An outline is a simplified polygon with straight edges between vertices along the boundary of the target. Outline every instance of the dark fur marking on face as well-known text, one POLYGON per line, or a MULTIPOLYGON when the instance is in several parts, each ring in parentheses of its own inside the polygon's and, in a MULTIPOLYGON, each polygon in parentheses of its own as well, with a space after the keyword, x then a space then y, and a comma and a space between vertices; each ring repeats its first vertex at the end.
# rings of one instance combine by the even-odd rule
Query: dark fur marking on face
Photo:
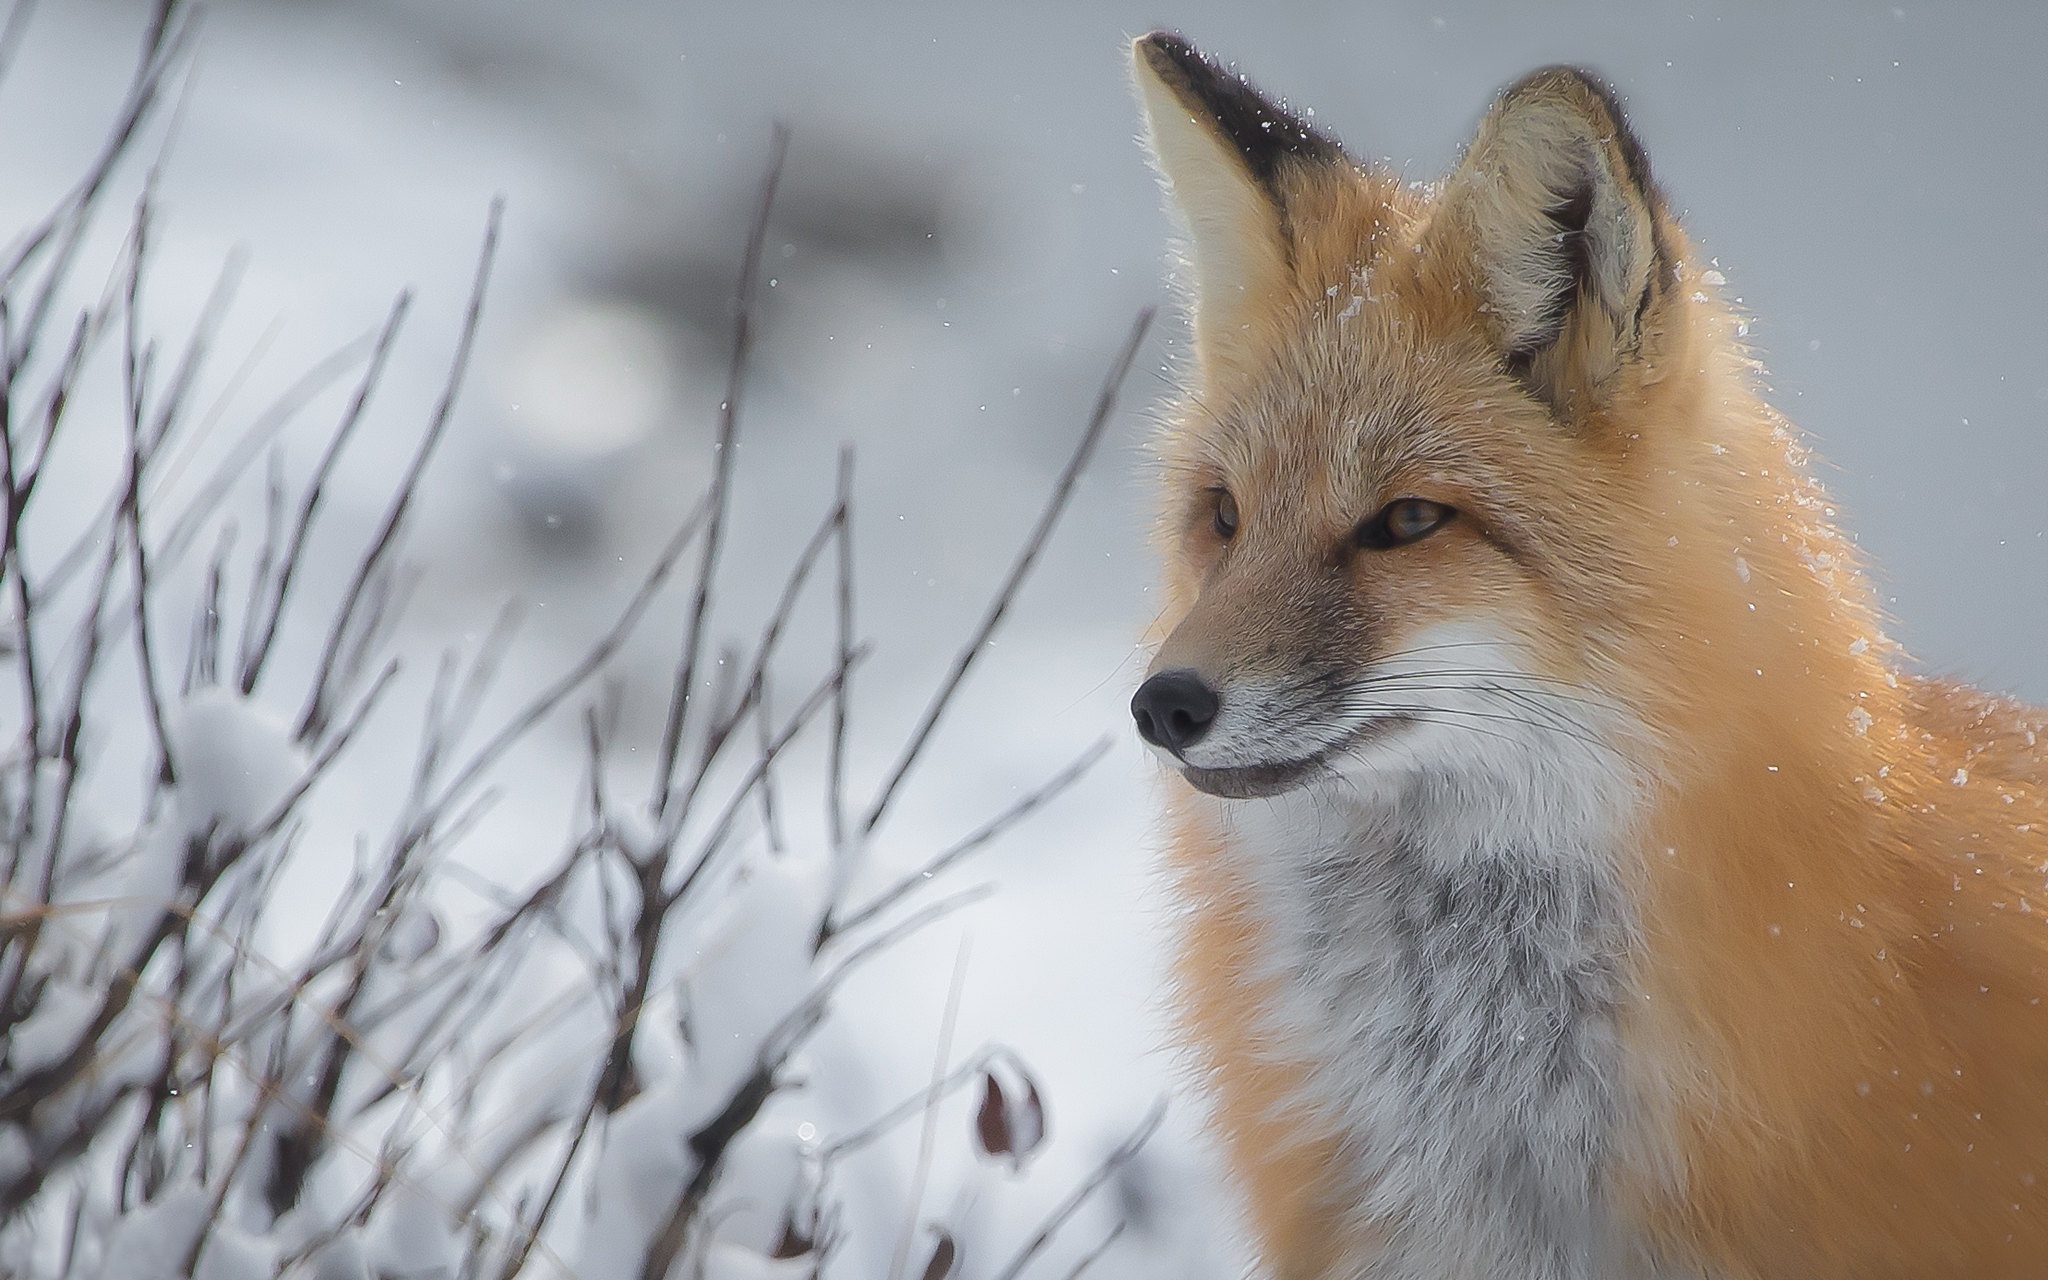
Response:
POLYGON ((1340 145, 1260 94, 1247 80, 1206 56, 1178 34, 1156 31, 1139 42, 1152 70, 1198 114, 1207 116, 1230 142, 1273 203, 1285 211, 1278 178, 1283 162, 1290 157, 1312 163, 1350 165, 1340 145))

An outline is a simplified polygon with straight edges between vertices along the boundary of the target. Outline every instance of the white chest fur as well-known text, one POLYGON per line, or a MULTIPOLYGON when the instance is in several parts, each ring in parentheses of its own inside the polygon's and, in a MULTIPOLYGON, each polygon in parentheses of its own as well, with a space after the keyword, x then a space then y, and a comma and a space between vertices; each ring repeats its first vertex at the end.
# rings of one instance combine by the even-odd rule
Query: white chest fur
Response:
POLYGON ((1340 1133, 1358 1210, 1389 1242, 1358 1274, 1359 1280, 1594 1280, 1632 1268, 1640 1255, 1612 1229, 1603 1191, 1626 1121, 1616 1025, 1633 931, 1627 891, 1616 866, 1630 787, 1602 751, 1521 751, 1464 759, 1453 773, 1442 759, 1331 780, 1277 800, 1219 804, 1218 819, 1270 917, 1267 966, 1284 994, 1269 1014, 1274 1042, 1316 1064, 1307 1099, 1315 1123, 1340 1133))

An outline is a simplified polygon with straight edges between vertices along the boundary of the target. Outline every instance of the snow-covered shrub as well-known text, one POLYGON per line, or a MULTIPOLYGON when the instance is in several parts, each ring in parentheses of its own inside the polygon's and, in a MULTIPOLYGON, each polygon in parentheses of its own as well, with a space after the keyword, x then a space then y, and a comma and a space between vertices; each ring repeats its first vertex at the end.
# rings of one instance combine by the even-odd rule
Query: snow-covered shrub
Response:
MULTIPOLYGON (((854 895, 866 844, 1032 564, 1101 430, 1144 327, 1141 320, 1038 527, 870 801, 846 796, 847 680, 862 655, 852 624, 849 471, 749 647, 722 649, 713 583, 728 523, 754 282, 780 158, 779 144, 746 254, 713 480, 600 641, 559 677, 509 697, 502 687, 513 614, 414 687, 393 637, 409 586, 402 545, 422 475, 443 438, 481 318, 499 223, 494 209, 453 369, 411 455, 395 466, 388 504, 338 575, 311 575, 309 546, 406 307, 362 350, 354 393, 300 479, 271 451, 260 538, 241 550, 226 508, 295 406, 280 404, 195 484, 181 479, 198 417, 189 398, 218 326, 211 306, 174 354, 151 337, 143 303, 155 221, 146 183, 107 288, 80 295, 91 230, 190 39, 188 14, 159 9, 118 126, 93 171, 0 262, 1 663, 14 694, 0 710, 0 825, 0 1274, 27 1277, 209 1277, 817 1277, 857 1232, 885 1232, 894 1275, 964 1275, 953 1229, 914 1220, 854 1221, 845 1210, 845 1168, 881 1134, 922 1119, 927 1156, 940 1098, 975 1089, 971 1141, 993 1165, 1016 1170, 1047 1140, 1046 1105, 1024 1064, 997 1046, 941 1068, 897 1107, 856 1118, 809 1098, 806 1052, 849 974, 970 895, 931 898, 925 884, 1078 778, 1087 756, 892 887, 854 895), (507 753, 550 717, 581 714, 587 746, 578 827, 548 873, 458 931, 436 906, 455 849, 489 801, 507 753), (276 888, 303 859, 336 855, 309 800, 355 760, 405 751, 413 759, 386 834, 363 842, 319 926, 274 943, 276 888), (665 589, 690 600, 661 736, 623 744, 604 690, 606 666, 665 589), (826 839, 791 841, 778 817, 777 760, 807 733, 826 741, 826 839), (786 703, 784 641, 798 602, 819 591, 836 601, 832 658, 786 703), (86 379, 114 378, 119 422, 80 421, 86 379), (416 742, 369 736, 417 686, 416 742), (310 611, 318 653, 279 657, 310 611)), ((975 1273, 1017 1276, 1068 1214, 1126 1164, 1159 1118, 1153 1112, 1010 1258, 975 1273)))

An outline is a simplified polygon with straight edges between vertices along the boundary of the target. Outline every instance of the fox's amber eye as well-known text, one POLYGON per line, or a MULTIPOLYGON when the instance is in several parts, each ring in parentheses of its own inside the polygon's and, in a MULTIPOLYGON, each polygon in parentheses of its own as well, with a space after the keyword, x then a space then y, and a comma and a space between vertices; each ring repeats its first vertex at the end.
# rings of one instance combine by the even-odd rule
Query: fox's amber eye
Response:
POLYGON ((1213 520, 1214 531, 1220 539, 1227 541, 1233 538, 1239 527, 1239 511, 1233 495, 1227 490, 1219 488, 1213 491, 1216 499, 1213 520))
POLYGON ((1390 503, 1379 512, 1359 525, 1354 535, 1355 544, 1364 549, 1382 550, 1414 542, 1434 532, 1456 515, 1456 510, 1443 504, 1416 498, 1403 498, 1390 503))

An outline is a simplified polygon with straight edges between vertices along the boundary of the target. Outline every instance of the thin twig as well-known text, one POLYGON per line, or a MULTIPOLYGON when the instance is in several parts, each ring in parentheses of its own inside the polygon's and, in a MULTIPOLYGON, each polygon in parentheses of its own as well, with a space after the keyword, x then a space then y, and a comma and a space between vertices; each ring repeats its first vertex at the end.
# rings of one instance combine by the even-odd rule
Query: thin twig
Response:
POLYGON ((1080 1258, 1068 1272, 1065 1280, 1077 1280, 1093 1267, 1124 1234, 1128 1228, 1130 1221, 1126 1218, 1120 1218, 1100 1242, 1080 1258))
POLYGON ((1012 826, 1077 783, 1107 752, 1112 741, 1104 736, 1062 770, 982 826, 879 893, 866 904, 841 920, 828 920, 820 939, 820 946, 834 933, 857 929, 969 855, 981 849, 1012 826))
POLYGON ((351 741, 400 670, 400 659, 393 657, 359 701, 355 710, 336 732, 328 737, 308 767, 262 821, 255 825, 248 838, 253 842, 272 834, 296 808, 299 803, 351 741))
POLYGON ((1129 1136, 1106 1156, 1092 1174, 1049 1214, 1038 1231, 993 1280, 1014 1280, 1086 1201, 1134 1158, 1160 1125, 1166 1112, 1166 1102, 1163 1098, 1155 1102, 1145 1118, 1129 1136))
MULTIPOLYGON (((371 338, 366 333, 341 345, 313 365, 267 405, 230 448, 171 525, 155 555, 167 567, 178 561, 252 461, 265 450, 306 405, 348 373, 371 347, 371 338)), ((182 453, 165 464, 158 479, 159 486, 183 469, 182 453)))
POLYGON ((316 735, 326 720, 335 665, 367 584, 395 545, 398 531, 416 495, 425 469, 446 432, 458 394, 464 382, 481 322, 483 305, 499 241, 505 202, 501 196, 492 201, 463 324, 442 396, 399 484, 381 525, 364 556, 337 612, 317 668, 317 672, 293 736, 302 742, 316 735))
POLYGON ((373 390, 379 385, 388 357, 412 300, 410 290, 399 293, 376 340, 365 372, 338 427, 332 434, 305 490, 289 543, 278 562, 276 577, 266 605, 261 611, 262 625, 258 639, 243 652, 238 683, 245 696, 253 691, 270 652, 294 576, 302 559, 305 541, 318 510, 326 484, 338 460, 362 418, 373 390))
MULTIPOLYGON (((174 371, 153 417, 152 429, 146 435, 151 452, 165 437, 181 413, 237 293, 246 264, 246 251, 239 247, 232 250, 224 260, 214 286, 195 321, 184 353, 174 371)), ((151 173, 152 186, 157 177, 151 173)))
POLYGON ((154 111, 166 72, 180 60, 194 33, 196 20, 173 0, 159 0, 157 15, 140 56, 122 108, 87 173, 40 223, 18 238, 5 266, 0 268, 0 293, 12 294, 19 275, 54 242, 56 248, 22 330, 15 334, 15 344, 3 354, 10 374, 17 374, 37 345, 51 307, 85 239, 86 225, 117 165, 129 152, 141 127, 154 111))
POLYGON ((217 684, 224 588, 229 559, 235 540, 236 526, 230 521, 223 524, 208 567, 193 625, 181 695, 188 699, 195 689, 217 684))
POLYGON ((710 521, 699 565, 694 599, 658 754, 652 811, 659 816, 669 811, 674 774, 696 681, 696 670, 707 625, 713 580, 718 566, 730 496, 730 482, 736 456, 739 409, 752 349, 757 286, 769 221, 788 148, 789 129, 778 122, 773 131, 769 162, 749 234, 736 296, 733 344, 724 399, 721 404, 710 497, 710 521))
POLYGON ((29 19, 35 8, 35 0, 16 0, 9 8, 4 27, 0 27, 0 81, 4 79, 11 67, 27 28, 29 19))
MULTIPOLYGON (((42 758, 43 707, 31 591, 21 543, 25 499, 22 493, 14 447, 11 407, 14 389, 13 376, 5 361, 0 359, 0 412, 8 416, 0 424, 0 495, 5 495, 4 543, 0 543, 0 572, 12 586, 14 656, 19 670, 22 711, 20 754, 22 781, 13 830, 9 831, 6 883, 15 883, 22 851, 35 831, 38 800, 37 778, 42 758)), ((11 313, 0 296, 0 350, 10 342, 11 313)), ((0 1006, 0 1026, 11 1025, 11 1014, 0 1006)))
MULTIPOLYGON (((751 791, 759 784, 765 773, 804 727, 828 704, 831 691, 842 683, 853 667, 835 670, 808 694, 781 730, 763 750, 748 773, 735 788, 699 845, 699 852, 680 882, 669 894, 672 901, 683 900, 723 847, 744 808, 751 791)), ((679 831, 673 826, 661 836, 664 847, 673 841, 679 831)), ((852 662, 856 667, 868 652, 865 648, 853 651, 852 662)))
MULTIPOLYGON (((48 834, 41 842, 43 852, 31 902, 49 903, 58 859, 66 846, 71 802, 79 778, 78 745, 83 726, 87 696, 94 676, 99 673, 103 618, 120 552, 123 533, 117 523, 104 540, 95 587, 76 643, 77 655, 54 749, 58 785, 47 818, 48 834)), ((0 958, 11 956, 15 965, 0 980, 0 1017, 11 1027, 21 989, 39 939, 41 917, 32 919, 10 947, 0 950, 0 958)), ((36 745, 30 756, 30 784, 40 783, 45 748, 36 745)))
POLYGON ((904 1220, 888 1274, 889 1280, 900 1280, 914 1241, 935 1144, 939 1107, 944 1097, 944 1089, 971 947, 971 934, 963 934, 959 942, 924 1109, 924 1116, 904 1220))
POLYGON ((704 520, 704 510, 701 506, 687 517, 609 630, 576 665, 528 703, 489 739, 441 790, 438 805, 446 805, 477 780, 486 769, 612 658, 624 644, 704 520))
MULTIPOLYGON (((854 586, 851 499, 854 457, 851 446, 841 447, 835 489, 835 507, 841 514, 838 522, 835 626, 834 630, 836 658, 843 668, 847 663, 854 643, 854 586)), ((850 855, 845 846, 846 816, 844 798, 845 766, 850 685, 843 681, 835 692, 828 762, 827 812, 829 849, 839 868, 835 869, 835 880, 850 855)))
POLYGON ((270 451, 266 470, 263 533, 249 577, 248 598, 243 611, 243 622, 238 653, 247 654, 253 639, 253 633, 262 616, 263 598, 280 548, 286 485, 282 450, 274 446, 270 451))
POLYGON ((143 440, 143 410, 151 351, 139 349, 138 340, 142 263, 147 247, 153 199, 153 176, 138 203, 133 232, 125 321, 125 387, 128 452, 127 490, 122 515, 129 528, 134 584, 133 619, 136 629, 136 648, 146 702, 160 755, 159 776, 164 785, 175 785, 177 774, 174 752, 159 691, 148 612, 152 582, 142 526, 141 484, 148 443, 143 440))
POLYGON ((900 785, 918 759, 940 717, 949 706, 958 687, 1007 612, 1048 541, 1113 414, 1121 388, 1135 360, 1154 314, 1149 306, 1139 313, 1101 388, 1090 420, 1027 540, 976 631, 960 650, 907 744, 859 825, 862 837, 870 836, 884 817, 900 785))
MULTIPOLYGON (((839 1136, 819 1148, 819 1158, 830 1161, 868 1146, 904 1121, 923 1112, 930 1105, 931 1091, 927 1086, 864 1124, 861 1128, 839 1136)), ((1004 1062, 1023 1076, 1029 1074, 1022 1061, 1015 1052, 1002 1045, 990 1045, 976 1052, 944 1078, 941 1094, 949 1095, 977 1079, 992 1062, 1004 1062)))
MULTIPOLYGON (((765 692, 767 670, 789 620, 817 562, 845 514, 836 504, 824 517, 786 575, 781 594, 763 630, 739 696, 721 711, 717 710, 725 699, 713 697, 713 724, 705 735, 699 761, 688 783, 671 805, 678 815, 687 815, 734 731, 749 714, 755 713, 765 692)), ((735 664, 721 663, 719 671, 730 687, 735 664)))
MULTIPOLYGON (((760 785, 757 789, 762 811, 762 825, 771 853, 778 855, 785 853, 787 846, 782 829, 772 767, 763 766, 760 785)), ((757 727, 757 748, 764 758, 772 746, 772 717, 768 679, 764 671, 756 683, 755 711, 752 717, 757 727)), ((843 685, 843 680, 834 686, 843 685)))

